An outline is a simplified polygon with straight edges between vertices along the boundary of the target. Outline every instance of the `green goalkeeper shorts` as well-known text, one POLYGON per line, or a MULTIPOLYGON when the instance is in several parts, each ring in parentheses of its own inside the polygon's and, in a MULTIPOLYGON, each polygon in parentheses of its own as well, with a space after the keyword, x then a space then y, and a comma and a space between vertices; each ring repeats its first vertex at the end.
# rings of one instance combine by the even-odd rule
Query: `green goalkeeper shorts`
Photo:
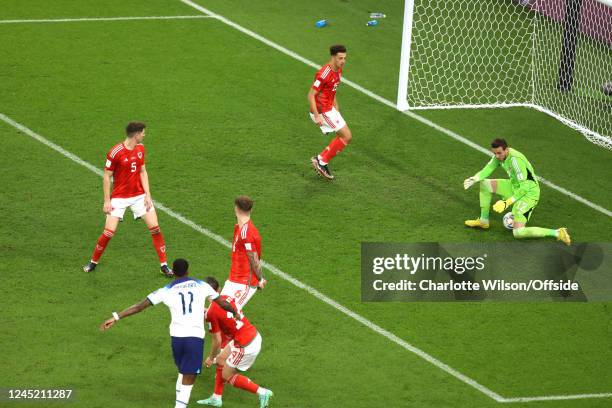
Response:
MULTIPOLYGON (((532 215, 533 211, 539 200, 540 193, 538 186, 529 191, 520 199, 513 204, 512 211, 515 222, 526 224, 532 215)), ((500 195, 505 200, 513 196, 513 189, 510 180, 506 179, 496 179, 497 185, 496 194, 500 195)))

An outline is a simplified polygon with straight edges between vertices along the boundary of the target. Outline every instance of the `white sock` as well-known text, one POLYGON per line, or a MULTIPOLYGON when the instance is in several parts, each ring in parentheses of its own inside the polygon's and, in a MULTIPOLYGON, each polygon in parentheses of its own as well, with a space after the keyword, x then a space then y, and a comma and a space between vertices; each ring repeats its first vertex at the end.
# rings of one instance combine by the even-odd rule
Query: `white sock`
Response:
POLYGON ((268 390, 262 387, 258 387, 257 392, 258 395, 263 395, 268 390))
POLYGON ((217 394, 213 393, 211 397, 214 399, 218 399, 220 400, 222 399, 222 395, 217 394))
POLYGON ((181 389, 182 383, 182 381, 183 375, 180 373, 179 372, 176 384, 176 397, 178 400, 178 395, 181 389))
POLYGON ((321 155, 318 155, 317 157, 320 164, 323 165, 327 165, 327 162, 324 162, 322 159, 321 155))
POLYGON ((176 400, 175 408, 184 408, 188 405, 193 385, 188 385, 182 384, 176 400))

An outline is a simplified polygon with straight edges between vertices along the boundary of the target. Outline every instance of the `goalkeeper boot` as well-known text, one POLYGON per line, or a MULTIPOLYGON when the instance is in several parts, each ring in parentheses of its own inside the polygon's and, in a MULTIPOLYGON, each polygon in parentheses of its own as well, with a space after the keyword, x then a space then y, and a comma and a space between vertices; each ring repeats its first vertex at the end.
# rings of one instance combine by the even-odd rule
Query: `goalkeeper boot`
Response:
POLYGON ((474 228, 489 229, 490 225, 488 221, 484 222, 479 217, 478 219, 468 220, 465 221, 465 225, 469 227, 474 228))
POLYGON ((265 408, 269 407, 269 403, 270 399, 273 395, 273 391, 267 389, 261 394, 259 394, 259 396, 260 408, 265 408))
POLYGON ((83 266, 83 271, 88 273, 94 271, 97 265, 98 264, 90 261, 87 265, 83 266))
POLYGON ((174 278, 174 276, 175 276, 173 272, 167 265, 168 264, 163 264, 165 265, 161 265, 160 270, 163 275, 169 278, 174 278))
POLYGON ((571 245, 571 239, 569 234, 566 228, 559 228, 558 231, 557 241, 561 241, 567 245, 571 245))
POLYGON ((222 407, 222 399, 211 396, 211 397, 208 398, 203 400, 198 400, 197 403, 198 404, 216 407, 222 407))

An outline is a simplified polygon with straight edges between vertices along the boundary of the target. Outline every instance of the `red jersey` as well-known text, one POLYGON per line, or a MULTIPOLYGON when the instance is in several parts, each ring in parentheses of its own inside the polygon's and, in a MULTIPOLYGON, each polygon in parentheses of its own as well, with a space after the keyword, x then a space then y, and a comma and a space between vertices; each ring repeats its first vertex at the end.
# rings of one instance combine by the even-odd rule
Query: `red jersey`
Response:
MULTIPOLYGON (((239 312, 241 320, 235 320, 231 312, 227 312, 213 301, 206 312, 205 319, 209 324, 209 333, 221 333, 223 339, 225 337, 229 340, 233 340, 236 347, 245 347, 257 336, 257 330, 243 314, 239 312)), ((237 309, 235 302, 232 298, 225 296, 221 297, 231 303, 237 309)))
POLYGON ((113 188, 111 198, 128 198, 144 194, 145 192, 141 182, 140 173, 142 167, 145 163, 145 150, 143 144, 137 144, 133 150, 129 150, 122 142, 112 147, 107 154, 105 169, 113 172, 113 188))
POLYGON ((326 64, 316 73, 314 82, 311 88, 318 92, 315 96, 316 105, 319 113, 325 113, 332 110, 337 88, 341 80, 342 68, 338 68, 338 71, 334 71, 329 64, 326 64))
POLYGON ((253 286, 257 286, 259 282, 253 270, 251 272, 250 264, 247 256, 247 252, 256 252, 260 260, 261 258, 261 238, 257 229, 251 221, 251 219, 240 228, 238 224, 235 225, 231 257, 231 266, 229 280, 233 282, 253 286), (249 275, 251 278, 249 284, 249 275))

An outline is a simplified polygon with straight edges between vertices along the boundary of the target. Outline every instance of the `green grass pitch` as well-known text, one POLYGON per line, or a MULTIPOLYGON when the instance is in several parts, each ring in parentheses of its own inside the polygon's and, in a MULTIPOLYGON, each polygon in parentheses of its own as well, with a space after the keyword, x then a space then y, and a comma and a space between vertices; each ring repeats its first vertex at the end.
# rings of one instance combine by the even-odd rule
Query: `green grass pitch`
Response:
MULTIPOLYGON (((464 229, 462 220, 478 215, 478 189, 463 191, 462 181, 486 163, 484 155, 344 85, 339 88, 338 100, 355 138, 352 143, 332 164, 338 180, 330 184, 315 176, 308 159, 328 142, 308 119, 306 94, 315 70, 214 19, 0 24, 0 112, 102 169, 106 150, 122 138, 122 127, 132 118, 147 121, 147 163, 153 199, 229 240, 234 224, 232 201, 237 194, 248 194, 256 200, 253 218, 263 237, 263 259, 503 396, 514 397, 612 392, 612 311, 609 303, 558 304, 360 303, 360 243, 364 241, 423 242, 473 242, 513 240, 495 215, 490 232, 464 229)), ((171 355, 167 312, 162 305, 120 322, 108 332, 100 333, 97 326, 114 311, 135 303, 167 282, 158 272, 156 257, 145 226, 126 217, 93 275, 81 271, 103 226, 101 178, 12 127, 0 121, 2 147, 0 215, 0 271, 2 278, 2 328, 0 332, 0 388, 68 387, 77 390, 72 403, 0 403, 0 407, 172 407, 176 374, 171 355)), ((272 407, 496 407, 500 404, 285 281, 268 273, 270 287, 253 298, 245 312, 263 335, 263 350, 248 376, 275 391, 272 407)), ((318 63, 325 64, 330 43, 345 43, 350 48, 344 76, 388 99, 395 100, 401 36, 402 1, 343 0, 281 1, 198 0, 200 4, 318 63), (381 10, 389 16, 376 28, 365 27, 367 12, 381 10), (323 30, 313 27, 319 18, 328 18, 331 24, 323 30)), ((503 135, 531 160, 541 176, 608 209, 612 200, 609 151, 596 146, 548 116, 531 110, 517 108, 502 110, 424 111, 421 115, 485 147, 493 135, 503 135)), ((1 0, 0 20, 132 16, 198 15, 197 11, 176 0, 43 1, 1 0)), ((611 218, 545 186, 531 225, 568 228, 577 242, 610 242, 611 218)), ((229 270, 229 249, 159 211, 170 258, 187 257, 195 277, 211 275, 224 280, 229 270)), ((517 407, 607 407, 611 398, 510 404, 517 407)), ((258 406, 255 397, 227 386, 224 407, 258 406)), ((190 404, 211 394, 214 372, 206 370, 196 383, 190 404)))

